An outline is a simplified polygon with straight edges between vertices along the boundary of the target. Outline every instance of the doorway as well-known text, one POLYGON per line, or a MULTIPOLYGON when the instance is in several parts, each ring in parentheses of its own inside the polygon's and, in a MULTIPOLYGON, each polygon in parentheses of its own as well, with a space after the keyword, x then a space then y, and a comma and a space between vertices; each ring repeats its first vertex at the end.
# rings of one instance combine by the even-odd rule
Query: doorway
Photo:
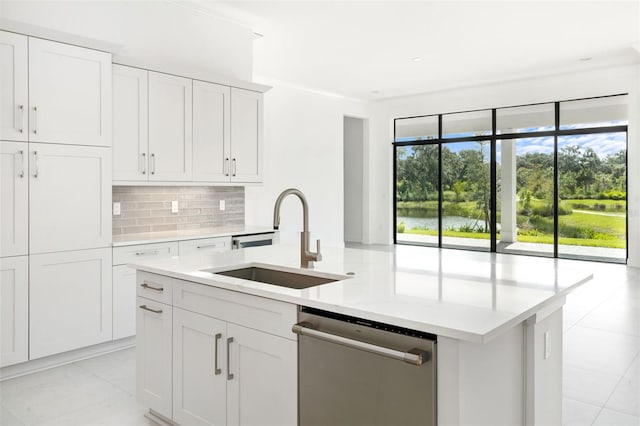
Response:
POLYGON ((344 199, 344 239, 345 243, 363 243, 364 195, 364 164, 365 142, 366 132, 365 119, 345 116, 343 119, 343 153, 344 199))

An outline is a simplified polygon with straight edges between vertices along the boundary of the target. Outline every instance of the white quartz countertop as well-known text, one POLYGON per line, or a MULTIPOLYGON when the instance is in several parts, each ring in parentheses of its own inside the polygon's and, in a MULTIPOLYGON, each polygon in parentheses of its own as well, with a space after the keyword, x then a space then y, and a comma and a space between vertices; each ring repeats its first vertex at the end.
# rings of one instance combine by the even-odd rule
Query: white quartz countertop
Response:
POLYGON ((316 263, 313 270, 299 270, 299 245, 273 245, 212 254, 197 254, 154 261, 137 262, 129 266, 142 270, 199 283, 395 325, 471 342, 485 342, 532 316, 544 308, 559 302, 571 291, 592 278, 592 273, 578 269, 583 263, 541 258, 407 246, 391 246, 387 251, 324 247, 322 252, 323 260, 316 263), (299 290, 219 275, 204 270, 222 271, 253 264, 268 265, 284 270, 322 275, 333 274, 349 277, 335 282, 299 290))
POLYGON ((238 225, 233 226, 226 226, 194 229, 190 230, 162 231, 143 233, 116 235, 113 236, 113 246, 115 247, 132 245, 197 239, 218 237, 247 235, 274 232, 273 228, 238 225))

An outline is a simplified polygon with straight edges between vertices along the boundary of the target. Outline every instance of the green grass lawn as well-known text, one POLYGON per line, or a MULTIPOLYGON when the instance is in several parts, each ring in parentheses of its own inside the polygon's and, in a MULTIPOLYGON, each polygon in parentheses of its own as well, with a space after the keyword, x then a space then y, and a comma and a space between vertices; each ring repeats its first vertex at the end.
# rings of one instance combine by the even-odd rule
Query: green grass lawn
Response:
POLYGON ((610 235, 612 239, 624 239, 626 232, 626 220, 625 216, 608 216, 578 212, 574 211, 571 215, 564 215, 559 217, 559 224, 574 226, 593 229, 595 232, 610 235))
POLYGON ((561 201, 560 204, 564 208, 576 210, 587 210, 602 211, 601 208, 596 208, 595 205, 605 206, 605 212, 610 213, 618 213, 622 215, 626 214, 626 201, 622 200, 611 200, 589 199, 567 199, 561 201))

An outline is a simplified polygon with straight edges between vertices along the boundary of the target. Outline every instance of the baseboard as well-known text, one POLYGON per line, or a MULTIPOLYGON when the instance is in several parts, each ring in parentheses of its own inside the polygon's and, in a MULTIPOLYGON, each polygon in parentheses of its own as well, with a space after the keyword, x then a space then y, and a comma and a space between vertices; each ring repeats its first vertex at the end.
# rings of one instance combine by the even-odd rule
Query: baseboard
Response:
POLYGON ((161 426, 175 426, 176 424, 170 420, 152 410, 150 410, 144 414, 145 417, 151 420, 161 426))
POLYGON ((135 336, 125 338, 99 344, 34 360, 18 364, 0 368, 0 382, 25 375, 67 364, 81 360, 98 356, 135 346, 136 339, 135 336))

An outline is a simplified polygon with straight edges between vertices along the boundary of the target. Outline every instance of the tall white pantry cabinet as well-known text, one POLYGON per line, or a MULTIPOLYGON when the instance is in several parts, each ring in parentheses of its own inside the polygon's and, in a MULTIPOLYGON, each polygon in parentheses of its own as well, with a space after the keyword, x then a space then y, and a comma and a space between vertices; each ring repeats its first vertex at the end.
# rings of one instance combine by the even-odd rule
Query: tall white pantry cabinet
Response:
POLYGON ((111 81, 111 54, 8 32, 0 31, 0 260, 0 368, 105 341, 111 340, 111 81))

